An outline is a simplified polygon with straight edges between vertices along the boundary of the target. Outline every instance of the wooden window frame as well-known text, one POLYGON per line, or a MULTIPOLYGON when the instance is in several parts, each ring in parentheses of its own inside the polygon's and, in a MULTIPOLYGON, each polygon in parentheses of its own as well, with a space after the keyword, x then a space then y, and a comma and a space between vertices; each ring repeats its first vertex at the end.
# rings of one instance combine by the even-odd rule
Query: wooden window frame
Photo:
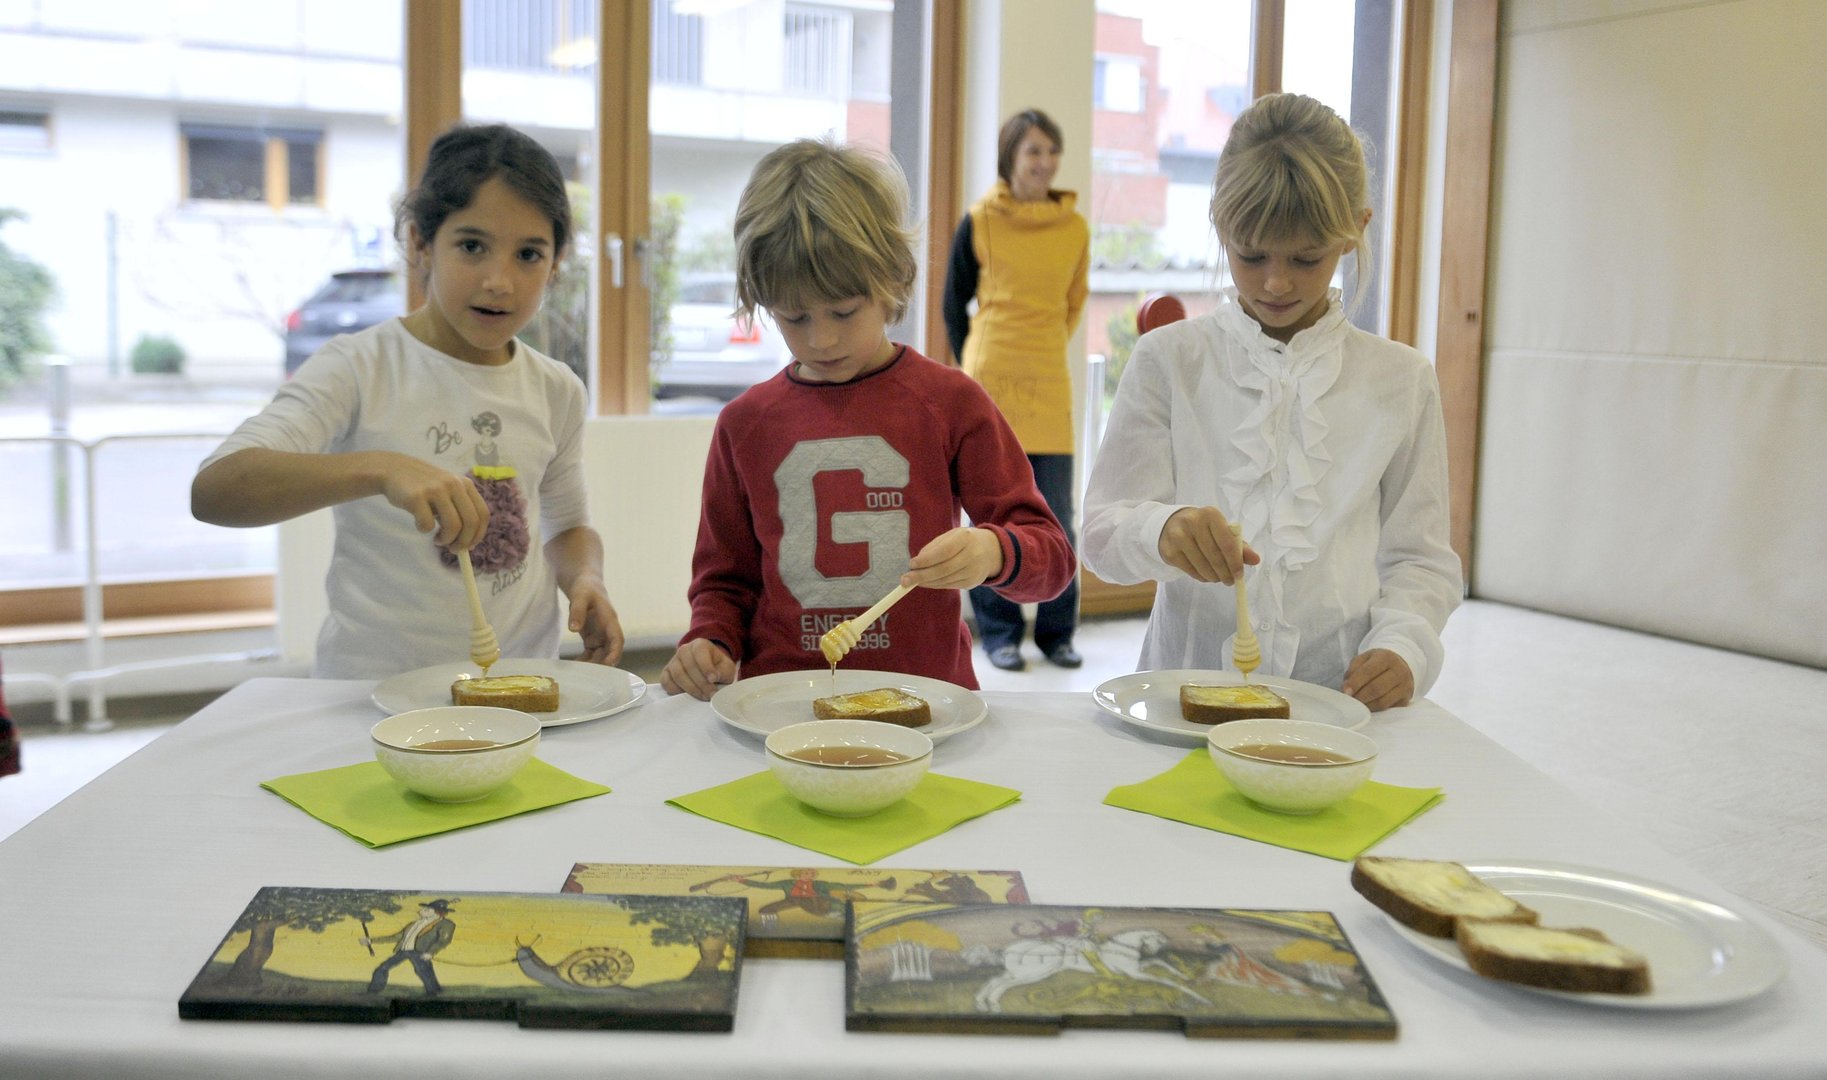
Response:
MULTIPOLYGON (((1482 359, 1483 300, 1494 116, 1498 0, 1454 0, 1437 357, 1447 429, 1453 544, 1470 572, 1482 359)), ((646 48, 606 53, 599 68, 597 161, 605 163, 596 194, 597 243, 612 233, 624 238, 622 285, 599 273, 592 339, 599 415, 634 415, 648 411, 648 365, 627 359, 648 355, 648 300, 633 239, 647 234, 650 164, 645 133, 649 68, 646 48)), ((1390 334, 1412 344, 1416 333, 1433 0, 1406 0, 1402 17, 1398 128, 1392 185, 1390 334)), ((461 119, 462 30, 445 0, 406 0, 403 56, 405 161, 422 162, 436 135, 461 119)), ((926 221, 950 223, 962 214, 963 0, 932 0, 926 221)), ((103 586, 110 619, 271 609, 274 579, 268 575, 103 586)), ((1280 87, 1285 0, 1253 0, 1251 86, 1257 96, 1280 87)), ((51 623, 80 610, 81 588, 0 592, 0 627, 51 623)), ((649 0, 599 0, 599 40, 647 41, 650 15, 649 0)), ((929 354, 943 360, 950 355, 942 334, 942 287, 934 280, 924 296, 929 354)), ((936 224, 927 234, 928 265, 942 266, 948 255, 950 231, 936 224)), ((418 281, 408 280, 408 305, 424 302, 418 281)), ((180 166, 188 193, 188 143, 180 141, 180 166)), ((323 199, 325 160, 318 154, 319 202, 323 199)))
POLYGON ((199 206, 244 206, 263 205, 275 214, 299 207, 321 207, 324 203, 323 183, 325 175, 324 141, 321 137, 315 142, 318 149, 314 163, 316 178, 315 194, 310 203, 292 204, 290 197, 290 140, 281 135, 269 134, 260 138, 260 127, 239 125, 219 125, 224 130, 244 130, 251 136, 243 141, 261 146, 262 199, 256 201, 200 197, 191 193, 191 141, 196 135, 179 128, 179 188, 186 203, 199 206))

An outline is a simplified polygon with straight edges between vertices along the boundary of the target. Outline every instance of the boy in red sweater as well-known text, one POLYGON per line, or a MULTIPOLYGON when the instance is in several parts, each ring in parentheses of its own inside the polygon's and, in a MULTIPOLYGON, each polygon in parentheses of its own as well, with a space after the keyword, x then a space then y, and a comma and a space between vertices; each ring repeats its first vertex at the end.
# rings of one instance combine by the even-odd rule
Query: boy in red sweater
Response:
POLYGON ((1078 568, 1065 534, 1037 490, 1024 450, 977 382, 888 339, 885 331, 908 307, 916 271, 911 232, 904 227, 907 186, 892 162, 857 149, 803 139, 774 150, 758 164, 739 202, 735 223, 738 305, 745 318, 765 308, 779 326, 795 362, 721 410, 708 460, 690 596, 693 623, 660 677, 663 689, 704 699, 737 677, 825 667, 818 640, 825 631, 866 609, 898 585, 919 586, 865 632, 845 663, 936 678, 975 690, 970 634, 961 617, 960 591, 985 583, 1013 602, 1043 601, 1061 593, 1078 568))

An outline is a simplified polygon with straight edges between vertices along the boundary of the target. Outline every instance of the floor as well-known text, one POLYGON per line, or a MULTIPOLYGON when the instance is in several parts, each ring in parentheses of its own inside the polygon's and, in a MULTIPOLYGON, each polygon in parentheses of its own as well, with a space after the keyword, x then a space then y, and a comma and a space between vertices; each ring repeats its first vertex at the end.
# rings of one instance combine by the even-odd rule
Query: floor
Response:
MULTIPOLYGON (((1475 600, 1462 606, 1447 626, 1447 669, 1430 697, 1595 805, 1629 821, 1662 847, 1827 947, 1827 735, 1827 672, 1475 600)), ((0 839, 164 731, 181 716, 122 720, 110 732, 60 731, 45 723, 25 727, 24 773, 0 781, 0 839)), ((1087 664, 1074 672, 1055 668, 1028 648, 1028 670, 1011 674, 977 663, 985 690, 1090 690, 1106 679, 1133 670, 1143 625, 1138 618, 1087 621, 1076 640, 1087 664)), ((631 653, 622 666, 653 681, 666 653, 631 653)))

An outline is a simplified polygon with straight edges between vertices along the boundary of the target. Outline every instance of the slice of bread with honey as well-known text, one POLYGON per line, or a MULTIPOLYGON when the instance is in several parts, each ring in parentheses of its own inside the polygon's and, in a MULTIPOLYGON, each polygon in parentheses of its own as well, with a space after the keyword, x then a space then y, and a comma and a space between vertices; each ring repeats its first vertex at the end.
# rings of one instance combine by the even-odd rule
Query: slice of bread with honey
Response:
POLYGON ((1288 700, 1258 684, 1215 685, 1183 684, 1180 689, 1180 703, 1182 718, 1190 722, 1209 725, 1250 718, 1288 718, 1291 714, 1288 700))
POLYGON ((1458 920, 1472 918, 1503 922, 1533 924, 1539 919, 1537 913, 1482 881, 1458 862, 1367 856, 1355 860, 1350 879, 1354 889, 1393 918, 1420 933, 1451 939, 1458 920))
POLYGON ((492 706, 530 712, 551 712, 559 708, 559 684, 553 677, 540 675, 506 675, 491 677, 457 679, 451 686, 452 704, 463 706, 492 706))
POLYGON ((1461 917, 1456 924, 1455 936, 1471 970, 1486 977, 1547 989, 1574 992, 1626 994, 1646 994, 1651 989, 1648 961, 1641 954, 1610 941, 1601 931, 1581 928, 1553 928, 1530 924, 1461 917))
POLYGON ((923 699, 895 688, 883 688, 866 691, 816 699, 812 703, 814 716, 820 719, 863 719, 881 721, 908 727, 920 727, 929 724, 932 719, 930 705, 923 699))

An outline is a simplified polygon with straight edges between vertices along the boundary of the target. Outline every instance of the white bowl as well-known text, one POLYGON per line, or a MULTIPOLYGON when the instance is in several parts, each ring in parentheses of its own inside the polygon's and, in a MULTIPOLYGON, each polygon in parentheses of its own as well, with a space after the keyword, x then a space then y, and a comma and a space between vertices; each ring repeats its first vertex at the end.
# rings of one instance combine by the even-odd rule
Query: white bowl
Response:
POLYGON ((1206 736, 1211 759, 1218 770, 1243 796, 1268 809, 1291 814, 1313 814, 1350 796, 1371 776, 1377 753, 1376 743, 1364 734, 1331 724, 1287 719, 1250 719, 1218 724, 1206 736), (1345 762, 1318 764, 1272 761, 1237 753, 1238 748, 1262 745, 1322 750, 1347 758, 1345 762))
POLYGON ((388 773, 414 792, 438 802, 467 802, 483 798, 510 780, 533 756, 540 740, 541 726, 538 720, 524 712, 496 707, 440 706, 398 713, 375 724, 371 731, 375 756, 388 773), (491 746, 465 749, 438 749, 424 744, 457 740, 487 741, 491 746))
POLYGON ((916 787, 929 769, 933 744, 927 734, 877 720, 815 720, 781 727, 768 735, 765 742, 770 769, 793 796, 814 809, 833 816, 860 817, 875 813, 904 797, 916 787), (794 752, 820 747, 861 748, 891 751, 904 759, 884 764, 828 764, 811 762, 788 756, 794 752))

